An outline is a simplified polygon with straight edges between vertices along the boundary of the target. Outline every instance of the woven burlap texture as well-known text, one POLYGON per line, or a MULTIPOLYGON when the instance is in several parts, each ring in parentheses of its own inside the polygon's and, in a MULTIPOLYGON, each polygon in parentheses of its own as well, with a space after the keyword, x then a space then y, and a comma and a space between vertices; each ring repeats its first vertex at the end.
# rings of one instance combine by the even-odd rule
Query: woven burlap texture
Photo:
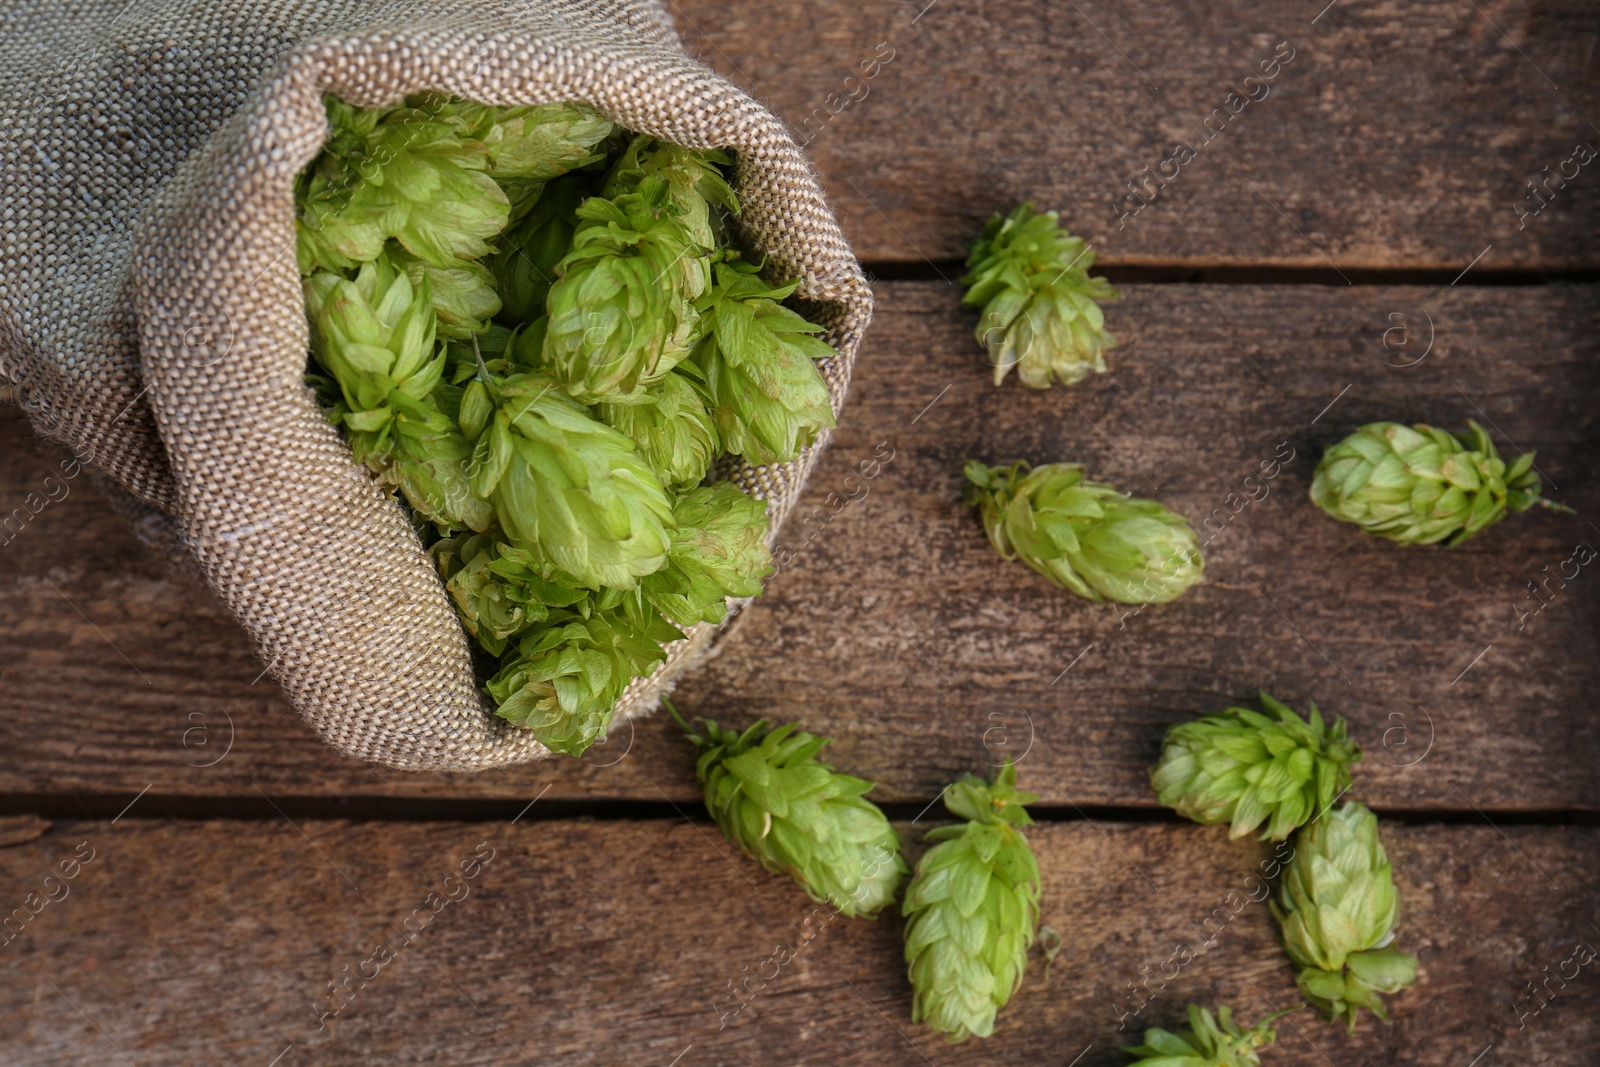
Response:
MULTIPOLYGON (((545 756, 531 736, 492 714, 476 686, 465 637, 436 575, 402 512, 356 464, 303 383, 308 338, 294 248, 293 176, 315 155, 327 133, 323 93, 363 106, 389 105, 405 94, 431 88, 498 105, 581 100, 628 128, 692 147, 733 151, 743 238, 767 255, 771 278, 800 277, 799 294, 841 354, 823 366, 837 412, 871 307, 871 294, 802 153, 771 113, 684 53, 664 13, 649 4, 584 0, 478 3, 449 0, 381 5, 295 0, 195 3, 190 0, 95 0, 71 5, 13 0, 0 5, 0 367, 39 433, 71 446, 145 503, 176 518, 194 562, 245 628, 295 708, 330 743, 351 756, 409 769, 472 770, 545 756)), ((730 476, 769 502, 776 533, 825 440, 791 464, 734 470, 730 476)), ((623 695, 618 720, 649 710, 716 631, 703 624, 670 649, 668 662, 623 695)))

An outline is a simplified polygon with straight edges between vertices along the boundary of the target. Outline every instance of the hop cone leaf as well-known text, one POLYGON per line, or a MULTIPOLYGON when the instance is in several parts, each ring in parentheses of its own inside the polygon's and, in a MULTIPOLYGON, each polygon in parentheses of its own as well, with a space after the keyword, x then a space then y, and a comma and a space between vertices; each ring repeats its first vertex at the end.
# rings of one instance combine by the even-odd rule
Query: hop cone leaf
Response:
POLYGON ((945 804, 952 814, 969 821, 931 831, 925 840, 939 842, 922 857, 904 898, 905 954, 914 995, 913 1021, 922 1021, 954 1042, 992 1034, 996 1015, 1021 984, 1039 918, 1040 874, 1032 851, 1019 827, 1032 824, 1024 806, 1039 798, 1016 789, 1016 768, 1008 761, 990 785, 969 774, 946 790, 945 804))
POLYGON ((815 361, 833 356, 835 351, 816 335, 823 330, 777 302, 792 294, 798 282, 773 289, 759 278, 756 265, 735 260, 716 263, 714 285, 699 302, 706 334, 695 350, 693 364, 705 382, 723 449, 758 465, 790 461, 824 429, 835 425, 829 394, 815 361))
POLYGON ((483 257, 492 250, 487 241, 502 232, 509 218, 508 197, 488 172, 489 154, 482 141, 464 135, 461 123, 421 108, 355 109, 329 96, 325 101, 333 132, 320 159, 314 162, 301 186, 298 253, 302 274, 319 267, 345 270, 375 257, 385 238, 395 238, 412 255, 440 268, 483 257))
POLYGON ((533 554, 504 543, 491 534, 471 534, 442 539, 431 548, 463 626, 484 649, 497 656, 505 651, 510 639, 548 620, 551 607, 573 607, 589 597, 590 593, 558 575, 546 577, 533 554))
POLYGON ((708 809, 727 839, 749 853, 768 871, 791 876, 814 901, 829 904, 848 917, 872 917, 891 903, 906 872, 898 837, 881 810, 864 797, 874 784, 839 772, 817 758, 827 741, 788 724, 776 727, 762 719, 741 733, 702 719, 704 734, 693 734, 680 718, 679 722, 700 751, 696 772, 708 809))
POLYGON ((991 543, 1005 560, 1019 559, 1056 584, 1096 602, 1110 600, 1131 604, 1171 602, 1202 578, 1203 562, 1192 527, 1180 516, 1156 502, 1130 497, 1108 484, 1087 480, 1084 467, 1077 464, 1047 464, 1032 468, 1021 460, 1009 467, 989 467, 974 460, 966 465, 966 502, 978 508, 991 543))
POLYGON ((642 383, 664 372, 685 355, 699 318, 694 304, 707 251, 696 245, 670 199, 667 185, 658 179, 646 179, 635 192, 622 193, 613 200, 592 196, 577 209, 579 220, 572 249, 561 260, 547 298, 549 320, 544 348, 544 364, 578 398, 588 402, 634 393, 642 383))
POLYGON ((534 737, 553 751, 578 756, 604 734, 610 724, 616 702, 633 679, 645 676, 666 656, 663 646, 684 636, 637 594, 611 589, 591 596, 570 607, 551 609, 545 622, 524 634, 485 687, 498 704, 497 714, 531 731, 534 737))
POLYGON ((1087 275, 1095 257, 1081 238, 1070 236, 1059 227, 1057 212, 1036 212, 1031 202, 1020 205, 1008 216, 994 215, 968 257, 964 305, 983 306, 976 334, 994 366, 994 383, 999 386, 1014 367, 1025 385, 1039 389, 1049 388, 1053 377, 1069 385, 1107 370, 1103 351, 1116 343, 1107 331, 1099 304, 1122 297, 1105 279, 1087 275))
POLYGON ((596 406, 596 412, 601 420, 634 441, 641 454, 670 490, 695 485, 704 479, 713 460, 720 452, 716 428, 703 398, 693 382, 682 374, 672 371, 645 390, 642 395, 616 403, 603 403, 596 406))
POLYGON ((1310 493, 1312 501, 1332 517, 1361 526, 1367 533, 1405 544, 1458 543, 1502 519, 1508 510, 1521 512, 1536 504, 1567 510, 1540 498, 1540 478, 1532 468, 1534 452, 1525 452, 1507 467, 1481 425, 1470 421, 1466 440, 1434 427, 1383 422, 1367 424, 1327 451, 1317 468, 1310 493))
POLYGON ((1263 714, 1239 706, 1170 728, 1159 762, 1151 769, 1151 784, 1162 804, 1203 825, 1230 824, 1230 839, 1246 836, 1264 823, 1261 838, 1278 841, 1328 808, 1351 783, 1350 765, 1361 758, 1361 749, 1348 739, 1343 717, 1326 726, 1315 704, 1311 704, 1309 722, 1285 705, 1262 693, 1263 714))
POLYGON ((657 476, 638 454, 632 441, 593 417, 590 411, 567 396, 556 381, 539 373, 513 375, 487 384, 477 379, 464 389, 461 407, 462 428, 479 430, 472 460, 472 487, 479 496, 491 501, 509 541, 590 588, 634 589, 638 578, 660 568, 666 561, 673 523, 671 503, 657 476))
POLYGON ((1146 1029, 1143 1045, 1127 1047, 1125 1051, 1140 1058, 1129 1067, 1260 1067, 1260 1059, 1256 1050, 1273 1044, 1276 1032, 1268 1025, 1277 1015, 1246 1030, 1233 1021, 1231 1007, 1220 1006, 1215 1016, 1207 1009, 1190 1003, 1188 1010, 1191 1030, 1175 1033, 1159 1028, 1146 1029))
POLYGON ((1376 816, 1360 803, 1348 802, 1305 827, 1294 839, 1294 851, 1272 910, 1279 921, 1284 944, 1291 958, 1302 967, 1298 981, 1303 994, 1332 1021, 1344 1016, 1351 1033, 1355 1031, 1358 1009, 1364 1006, 1380 1019, 1388 1020, 1381 994, 1397 992, 1415 981, 1417 957, 1389 948, 1399 921, 1399 900, 1390 864, 1380 838, 1376 816))
POLYGON ((666 566, 640 580, 646 597, 671 621, 684 628, 700 621, 721 622, 727 617, 727 597, 756 597, 762 590, 762 579, 772 572, 771 555, 766 543, 768 524, 765 501, 754 499, 729 481, 686 490, 675 501, 673 513, 676 524, 666 566))
POLYGON ((684 222, 695 242, 705 248, 715 248, 720 242, 718 220, 722 212, 735 215, 739 213, 738 201, 724 174, 724 169, 732 166, 732 159, 722 151, 692 149, 636 134, 608 174, 602 194, 608 197, 636 189, 645 177, 656 177, 667 183, 672 199, 681 211, 684 222))
POLYGON ((469 339, 487 329, 491 318, 500 312, 502 306, 494 275, 480 262, 461 260, 449 267, 439 267, 411 255, 395 244, 386 250, 398 268, 403 269, 414 286, 419 287, 426 281, 437 323, 436 332, 439 337, 449 339, 469 339))
POLYGON ((424 517, 445 527, 484 530, 494 519, 489 505, 472 493, 466 469, 471 447, 446 414, 439 410, 432 397, 441 380, 445 355, 437 350, 430 284, 426 278, 417 286, 381 252, 376 260, 363 265, 353 280, 335 272, 319 271, 304 282, 308 312, 313 324, 313 356, 337 386, 340 398, 328 416, 345 427, 354 456, 377 474, 381 484, 399 489, 424 517))

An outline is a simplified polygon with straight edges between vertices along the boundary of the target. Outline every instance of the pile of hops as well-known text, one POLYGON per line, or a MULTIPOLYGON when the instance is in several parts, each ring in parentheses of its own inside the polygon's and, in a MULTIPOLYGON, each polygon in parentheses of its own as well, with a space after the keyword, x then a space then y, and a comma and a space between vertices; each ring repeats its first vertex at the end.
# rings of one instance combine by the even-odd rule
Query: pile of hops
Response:
POLYGON ((765 503, 708 474, 726 456, 762 465, 793 460, 834 417, 816 361, 834 355, 818 327, 782 305, 796 284, 771 286, 734 244, 729 223, 739 206, 725 175, 729 157, 627 133, 593 110, 572 103, 496 108, 428 92, 390 108, 358 109, 329 97, 330 138, 297 182, 298 252, 312 334, 310 382, 355 455, 410 511, 481 657, 487 692, 499 712, 555 751, 578 755, 604 734, 623 689, 652 670, 685 626, 726 619, 729 599, 756 596, 771 568, 765 503))

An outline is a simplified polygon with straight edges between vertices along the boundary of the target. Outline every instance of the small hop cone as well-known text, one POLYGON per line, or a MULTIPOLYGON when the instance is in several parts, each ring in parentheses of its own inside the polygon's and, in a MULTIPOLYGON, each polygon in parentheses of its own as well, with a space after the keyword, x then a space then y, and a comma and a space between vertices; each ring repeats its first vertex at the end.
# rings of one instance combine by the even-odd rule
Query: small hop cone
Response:
POLYGON ((557 575, 545 577, 534 555, 505 543, 492 534, 471 534, 442 539, 430 548, 465 629, 484 649, 495 655, 503 654, 511 639, 548 619, 551 607, 571 607, 586 599, 590 593, 557 575))
POLYGON ((613 590, 591 595, 572 607, 551 609, 544 623, 525 633, 485 687, 497 704, 497 714, 532 732, 535 738, 553 751, 579 757, 609 728, 616 702, 634 678, 648 675, 655 664, 666 659, 665 645, 684 636, 637 594, 613 590))
POLYGON ((753 597, 761 594, 762 580, 773 572, 771 554, 766 542, 768 523, 765 501, 756 500, 728 481, 684 491, 674 502, 675 527, 666 565, 640 580, 645 596, 672 622, 685 628, 701 621, 719 623, 728 617, 728 597, 753 597))
POLYGON ((421 287, 426 281, 436 319, 438 337, 455 340, 466 340, 488 329, 490 320, 501 311, 502 303, 496 289, 495 278, 482 263, 462 260, 449 267, 437 267, 392 245, 390 253, 396 265, 405 271, 413 286, 421 287))
POLYGON ((1457 544, 1502 519, 1508 511, 1523 512, 1536 503, 1561 510, 1569 510, 1540 498, 1540 478, 1532 468, 1535 453, 1526 451, 1508 466, 1480 425, 1470 421, 1466 441, 1435 427, 1384 422, 1365 425, 1326 452, 1315 473, 1310 493, 1312 501, 1335 519, 1356 524, 1369 534, 1405 544, 1457 544))
POLYGON ((576 398, 589 403, 631 394, 686 356, 699 320, 694 300, 703 291, 706 249, 697 246, 669 197, 668 187, 660 179, 645 179, 636 191, 620 194, 613 200, 591 196, 576 210, 580 220, 571 250, 561 259, 547 297, 549 318, 544 347, 544 364, 576 398))
POLYGON ((1394 994, 1415 981, 1417 957, 1390 948, 1399 920, 1399 896, 1393 881, 1392 867, 1381 841, 1376 816, 1360 803, 1349 802, 1305 827, 1294 839, 1294 851, 1272 910, 1279 922, 1285 948, 1302 970, 1298 979, 1302 993, 1332 1021, 1344 1017, 1353 1034, 1359 1008, 1365 1007, 1383 1021, 1388 1017, 1380 994, 1394 994))
POLYGON ((549 183, 525 213, 508 229, 500 243, 502 249, 487 261, 496 281, 502 302, 502 318, 509 324, 528 323, 545 314, 547 298, 559 264, 571 249, 579 220, 577 211, 582 202, 594 193, 594 178, 581 172, 564 176, 549 183))
POLYGON ((905 956, 913 989, 913 1021, 923 1021, 953 1043, 992 1034, 997 1013, 1020 986, 1039 919, 1040 875, 1035 857, 1019 827, 1033 823, 1023 806, 1039 798, 1016 788, 1016 768, 1008 761, 990 785, 969 774, 946 790, 945 806, 966 823, 934 829, 925 840, 939 842, 922 857, 904 898, 905 956))
POLYGON ((1203 825, 1230 824, 1230 839, 1242 838, 1264 824, 1261 839, 1278 841, 1328 808, 1351 783, 1350 766, 1361 758, 1361 748, 1349 740, 1343 717, 1326 726, 1315 704, 1310 705, 1310 722, 1265 693, 1260 694, 1266 714, 1238 707, 1174 726, 1168 731, 1160 760, 1151 770, 1151 784, 1162 804, 1203 825))
POLYGON ((681 489, 699 484, 704 479, 721 447, 713 419, 701 394, 691 379, 677 372, 670 372, 639 396, 620 403, 603 403, 596 406, 596 412, 601 420, 633 440, 642 455, 669 489, 681 489))
POLYGON ((1169 603, 1202 579, 1203 561, 1192 526, 1180 516, 1156 502, 1130 497, 1108 484, 1086 480, 1085 468, 1077 464, 1047 464, 1032 468, 1021 460, 1009 467, 989 467, 974 460, 965 467, 967 504, 978 507, 991 543, 1004 559, 1021 561, 1056 584, 1095 602, 1111 600, 1129 604, 1169 603))
POLYGON ((1057 212, 1036 212, 1031 202, 1022 204, 1008 216, 994 215, 967 260, 968 273, 961 282, 969 287, 962 303, 982 307, 976 337, 988 352, 998 386, 1014 367, 1025 386, 1047 389, 1055 378, 1068 386, 1107 369, 1103 351, 1116 343, 1105 329, 1100 303, 1120 299, 1121 294, 1102 278, 1087 275, 1095 257, 1083 240, 1069 235, 1059 227, 1057 212))
POLYGON ((815 902, 829 904, 848 917, 872 917, 891 903, 906 872, 898 837, 881 810, 864 797, 874 784, 839 772, 817 758, 827 741, 787 724, 773 728, 769 721, 759 721, 740 734, 703 719, 704 734, 693 734, 680 717, 679 722, 700 751, 696 774, 708 809, 727 839, 747 852, 768 871, 791 876, 815 902))
POLYGON ((375 260, 362 265, 354 280, 331 271, 319 271, 304 281, 308 314, 313 324, 312 355, 339 390, 329 416, 344 427, 354 456, 376 474, 381 485, 400 490, 422 517, 448 528, 486 529, 494 519, 489 505, 472 493, 467 473, 470 445, 435 401, 445 361, 435 342, 436 322, 428 279, 414 285, 390 256, 381 251, 375 260))
POLYGON ((1275 1041, 1276 1033, 1268 1024, 1279 1016, 1274 1016, 1248 1029, 1242 1028, 1233 1020, 1231 1007, 1221 1005, 1214 1016, 1208 1009, 1190 1003, 1188 1010, 1191 1030, 1174 1032, 1158 1028, 1146 1029, 1143 1045, 1126 1047, 1125 1051, 1139 1058, 1129 1067, 1261 1067, 1257 1049, 1271 1045, 1275 1041))
POLYGON ((697 150, 665 142, 643 135, 636 135, 614 165, 606 179, 602 195, 610 197, 635 189, 645 177, 656 177, 666 182, 673 200, 681 210, 684 222, 693 238, 702 247, 715 248, 721 235, 718 222, 722 212, 736 216, 740 211, 737 199, 725 176, 725 170, 732 167, 732 159, 726 153, 715 150, 697 150))
POLYGON ((816 364, 836 354, 829 344, 814 335, 823 331, 779 303, 793 292, 798 282, 774 288, 761 281, 755 265, 734 260, 716 264, 714 285, 698 303, 706 335, 698 344, 689 368, 703 377, 723 449, 757 465, 790 461, 824 429, 835 425, 828 388, 816 364))
POLYGON ((593 417, 591 411, 570 399, 555 380, 537 373, 515 375, 489 383, 474 380, 464 390, 461 405, 461 425, 479 430, 472 460, 472 487, 479 496, 491 502, 510 543, 525 550, 589 588, 635 589, 639 578, 660 568, 666 562, 673 524, 671 500, 653 471, 639 456, 632 441, 593 417))
POLYGON ((394 238, 412 255, 442 269, 484 257, 493 250, 487 242, 506 228, 510 207, 506 194, 488 172, 489 156, 483 141, 465 135, 461 123, 423 108, 357 109, 328 96, 325 104, 334 130, 320 158, 311 165, 301 183, 298 253, 302 274, 317 268, 348 269, 375 258, 384 238, 394 238))

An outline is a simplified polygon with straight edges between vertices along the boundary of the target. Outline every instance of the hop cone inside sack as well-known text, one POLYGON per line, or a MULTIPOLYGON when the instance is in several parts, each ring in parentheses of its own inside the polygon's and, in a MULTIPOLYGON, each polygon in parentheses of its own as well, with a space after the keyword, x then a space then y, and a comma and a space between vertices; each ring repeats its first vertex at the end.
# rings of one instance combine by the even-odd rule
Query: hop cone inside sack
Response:
POLYGON ((1326 452, 1316 471, 1310 493, 1312 501, 1334 518, 1358 525, 1369 534, 1405 544, 1458 543, 1501 520, 1508 511, 1522 512, 1536 504, 1568 510, 1540 499, 1540 478, 1532 469, 1534 452, 1525 452, 1507 467, 1481 425, 1471 421, 1466 441, 1432 426, 1380 422, 1365 425, 1326 452))
POLYGON ((1033 852, 1019 827, 1033 823, 1024 806, 1039 798, 1016 788, 1016 768, 1008 761, 991 784, 969 774, 946 790, 945 806, 965 823, 934 829, 925 839, 937 843, 922 858, 904 898, 905 954, 914 995, 913 1021, 922 1021, 954 1042, 992 1035, 996 1015, 1020 986, 1039 919, 1040 873, 1033 852))
POLYGON ((1277 1015, 1247 1029, 1241 1028, 1233 1019, 1231 1007, 1220 1006, 1215 1016, 1206 1008, 1191 1004, 1187 1007, 1191 1030, 1176 1033, 1155 1027, 1145 1031, 1143 1045, 1124 1048, 1127 1053, 1139 1057, 1130 1067, 1261 1067, 1257 1050, 1275 1042, 1276 1032, 1268 1025, 1277 1015))
POLYGON ((1263 825, 1262 840, 1281 840, 1328 808, 1351 783, 1350 765, 1361 758, 1361 749, 1347 738, 1346 724, 1341 717, 1326 726, 1315 704, 1311 704, 1309 722, 1265 693, 1260 694, 1264 713, 1238 707, 1174 726, 1168 732, 1160 759, 1151 771, 1151 783, 1162 804, 1201 824, 1230 824, 1229 838, 1243 837, 1263 825))
POLYGON ((837 772, 816 757, 829 740, 801 731, 792 723, 774 728, 764 719, 740 733, 703 720, 704 734, 695 734, 679 719, 689 738, 700 750, 696 773, 709 810, 727 839, 746 851, 770 872, 791 875, 814 901, 829 904, 848 917, 871 917, 891 903, 906 872, 897 836, 881 811, 864 797, 873 783, 837 772))
POLYGON ((1332 1021, 1343 1016, 1354 1033, 1359 1008, 1365 1007, 1380 1019, 1388 1019, 1381 995, 1396 993, 1416 980, 1417 957, 1389 948, 1399 921, 1399 899, 1375 814, 1359 803, 1349 802, 1305 827, 1294 839, 1294 853, 1273 906, 1289 956, 1302 967, 1298 981, 1303 994, 1332 1021))
POLYGON ((1131 604, 1171 602, 1202 578, 1203 562, 1193 530, 1185 519, 1156 502, 1130 497, 1109 484, 1089 481, 1081 464, 1047 464, 1032 468, 1022 460, 1008 467, 989 467, 974 460, 965 467, 967 504, 978 507, 991 543, 1004 559, 1018 559, 1056 584, 1096 602, 1110 600, 1131 604))
POLYGON ((1120 299, 1121 294, 1104 279, 1087 275, 1095 257, 1083 240, 1061 230, 1056 212, 1036 212, 1031 201, 1016 208, 1009 216, 994 215, 968 257, 963 304, 982 307, 976 337, 989 354, 998 386, 1014 368, 1025 385, 1038 389, 1049 388, 1053 379, 1069 385, 1107 370, 1103 352, 1116 341, 1105 329, 1100 303, 1120 299))

